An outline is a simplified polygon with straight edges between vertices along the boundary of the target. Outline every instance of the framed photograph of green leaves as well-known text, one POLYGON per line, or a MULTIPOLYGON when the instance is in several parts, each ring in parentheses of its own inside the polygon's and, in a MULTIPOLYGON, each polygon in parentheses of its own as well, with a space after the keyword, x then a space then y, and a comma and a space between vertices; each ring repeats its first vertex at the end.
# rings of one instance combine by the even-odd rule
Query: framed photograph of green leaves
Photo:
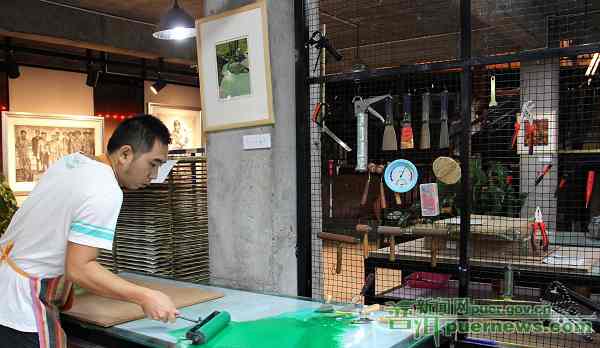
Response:
POLYGON ((203 128, 206 132, 273 124, 274 120, 271 81, 271 75, 266 4, 263 0, 220 14, 199 19, 196 23, 197 35, 198 62, 203 116, 203 128))

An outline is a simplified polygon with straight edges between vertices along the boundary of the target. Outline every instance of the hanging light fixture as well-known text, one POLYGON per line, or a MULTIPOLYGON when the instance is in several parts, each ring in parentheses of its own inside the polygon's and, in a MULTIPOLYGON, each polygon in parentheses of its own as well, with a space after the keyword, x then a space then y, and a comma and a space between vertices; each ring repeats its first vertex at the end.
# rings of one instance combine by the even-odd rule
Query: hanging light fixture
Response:
POLYGON ((155 38, 167 40, 181 40, 194 37, 196 34, 194 18, 178 5, 178 1, 174 0, 173 6, 166 14, 161 17, 157 30, 153 35, 155 38))
POLYGON ((150 89, 156 96, 165 86, 166 88, 167 83, 161 78, 159 76, 159 78, 155 83, 151 85, 150 89))
POLYGON ((153 94, 157 95, 167 84, 163 78, 162 79, 161 74, 164 69, 164 62, 162 58, 158 58, 158 62, 157 81, 150 86, 150 89, 153 94))
POLYGON ((19 77, 20 75, 20 71, 19 66, 16 62, 13 51, 11 51, 7 53, 5 60, 7 74, 10 79, 15 79, 19 77))

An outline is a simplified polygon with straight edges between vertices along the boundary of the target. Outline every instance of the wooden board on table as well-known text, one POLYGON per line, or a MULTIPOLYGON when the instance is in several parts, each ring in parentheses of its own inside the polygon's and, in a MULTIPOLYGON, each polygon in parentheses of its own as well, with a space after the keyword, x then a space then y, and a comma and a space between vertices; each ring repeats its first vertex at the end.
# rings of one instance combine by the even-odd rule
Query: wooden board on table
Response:
MULTIPOLYGON (((516 241, 526 239, 529 237, 528 230, 528 221, 527 219, 488 215, 479 215, 473 214, 471 217, 471 227, 470 232, 473 237, 480 236, 494 237, 501 240, 507 240, 516 241)), ((432 224, 435 226, 443 226, 448 228, 457 232, 460 226, 460 217, 455 217, 436 221, 432 224)))
MULTIPOLYGON (((562 255, 576 255, 584 260, 584 265, 561 265, 547 264, 542 262, 543 256, 537 255, 524 256, 514 255, 490 255, 487 257, 471 257, 470 260, 471 265, 481 266, 504 267, 509 261, 513 267, 540 271, 559 272, 569 272, 590 273, 600 258, 600 248, 581 247, 551 246, 554 250, 551 249, 550 253, 558 251, 562 255)), ((421 238, 409 242, 396 245, 396 260, 414 260, 427 262, 431 262, 431 251, 425 248, 425 238, 421 238)), ((458 263, 458 250, 453 250, 443 251, 441 249, 437 256, 437 262, 448 263, 458 263)), ((389 254, 389 248, 383 248, 370 253, 370 256, 377 257, 387 257, 389 254)))
MULTIPOLYGON (((140 306, 133 303, 115 300, 88 293, 84 293, 75 297, 73 307, 68 311, 63 312, 63 314, 77 319, 81 321, 104 327, 109 327, 131 321, 146 318, 140 306)), ((126 279, 136 284, 163 292, 173 300, 177 308, 185 307, 223 297, 223 293, 205 291, 197 288, 187 287, 179 287, 156 282, 141 281, 134 279, 126 279)))

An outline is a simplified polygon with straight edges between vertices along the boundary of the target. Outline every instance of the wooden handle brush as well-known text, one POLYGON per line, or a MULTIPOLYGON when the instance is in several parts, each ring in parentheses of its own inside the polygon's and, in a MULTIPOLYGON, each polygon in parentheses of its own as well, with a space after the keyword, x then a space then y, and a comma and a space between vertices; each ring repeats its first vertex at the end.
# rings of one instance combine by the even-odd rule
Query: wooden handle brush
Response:
POLYGON ((403 97, 403 105, 404 111, 403 122, 403 126, 401 132, 401 149, 413 149, 414 145, 413 132, 411 122, 411 98, 412 98, 411 94, 405 94, 403 97))
POLYGON ((382 143, 382 151, 397 151, 398 149, 396 132, 394 127, 393 106, 393 100, 391 97, 386 99, 385 109, 386 111, 386 119, 382 143))
POLYGON ((448 120, 448 91, 444 90, 441 94, 441 116, 440 120, 441 120, 440 136, 439 149, 449 148, 448 120))

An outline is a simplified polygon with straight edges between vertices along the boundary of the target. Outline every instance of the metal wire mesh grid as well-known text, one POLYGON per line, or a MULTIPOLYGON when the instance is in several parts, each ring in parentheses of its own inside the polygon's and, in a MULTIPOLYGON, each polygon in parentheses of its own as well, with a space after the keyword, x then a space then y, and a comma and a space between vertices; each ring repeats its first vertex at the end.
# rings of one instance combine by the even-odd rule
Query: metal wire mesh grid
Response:
MULTIPOLYGON (((311 174, 313 297, 347 302, 362 298, 367 274, 376 273, 374 291, 367 291, 367 300, 380 302, 423 297, 454 297, 458 295, 459 212, 466 197, 472 202, 470 236, 467 244, 470 266, 469 297, 484 300, 507 294, 505 277, 511 273, 515 284, 508 293, 512 298, 544 302, 544 289, 555 279, 598 302, 599 285, 600 235, 600 193, 595 174, 599 166, 600 118, 598 78, 592 73, 600 36, 600 3, 581 0, 557 1, 471 1, 472 60, 461 62, 458 58, 460 21, 457 1, 305 1, 305 14, 309 34, 320 29, 343 58, 339 61, 323 50, 322 61, 317 61, 318 50, 310 47, 310 113, 323 103, 318 126, 311 122, 311 174), (388 166, 394 159, 407 159, 416 165, 420 177, 414 189, 397 197, 386 185, 380 194, 381 174, 363 171, 356 153, 359 145, 355 96, 365 99, 387 95, 393 96, 393 122, 398 150, 383 150, 387 122, 368 115, 366 163, 388 166), (446 185, 433 173, 433 161, 442 155, 459 160, 462 126, 460 81, 465 64, 472 70, 471 131, 469 154, 470 191, 462 193, 460 185, 446 185), (428 183, 438 183, 440 216, 426 219, 421 216, 419 186, 428 183), (429 120, 423 123, 423 95, 429 94, 429 120), (447 121, 441 118, 442 95, 448 91, 447 121), (443 122, 448 126, 448 147, 440 145, 443 122), (414 149, 403 148, 403 135, 412 133, 414 149), (411 104, 410 123, 403 117, 408 93, 411 104), (430 147, 421 146, 425 125, 429 128, 430 147), (325 126, 353 151, 347 151, 325 131, 325 126)), ((497 334, 476 336, 541 347, 591 347, 600 337, 571 334, 551 335, 497 334)), ((387 119, 385 102, 372 104, 373 109, 387 119)))

